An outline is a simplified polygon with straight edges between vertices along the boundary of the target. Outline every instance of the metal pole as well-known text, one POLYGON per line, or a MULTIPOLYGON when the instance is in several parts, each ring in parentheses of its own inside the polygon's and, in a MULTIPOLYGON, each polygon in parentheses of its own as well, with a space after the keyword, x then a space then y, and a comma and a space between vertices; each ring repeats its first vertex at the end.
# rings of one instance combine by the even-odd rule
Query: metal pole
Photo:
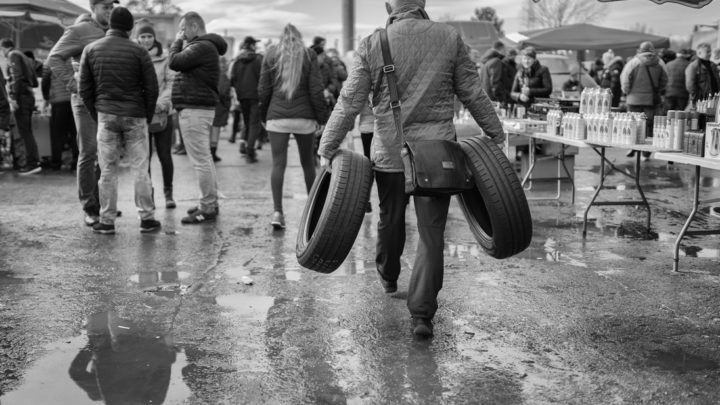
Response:
POLYGON ((343 48, 345 53, 354 49, 354 32, 355 18, 354 13, 355 9, 354 4, 354 0, 342 0, 342 10, 343 32, 343 48))

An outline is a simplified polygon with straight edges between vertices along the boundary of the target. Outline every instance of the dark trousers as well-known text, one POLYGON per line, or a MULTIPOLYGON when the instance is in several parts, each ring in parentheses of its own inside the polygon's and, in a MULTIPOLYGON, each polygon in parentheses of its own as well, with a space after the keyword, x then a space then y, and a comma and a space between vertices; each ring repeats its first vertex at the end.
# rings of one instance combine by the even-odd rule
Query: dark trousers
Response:
POLYGON ((361 133, 361 139, 363 147, 363 155, 369 159, 371 158, 370 153, 371 148, 371 144, 374 133, 370 132, 371 133, 361 133))
POLYGON ((242 136, 242 139, 246 141, 247 155, 250 156, 255 156, 255 152, 256 142, 259 140, 261 132, 261 125, 259 105, 259 100, 240 99, 239 101, 244 125, 242 136))
MULTIPOLYGON (((35 105, 35 101, 33 96, 23 95, 17 98, 18 108, 14 113, 19 137, 14 150, 20 153, 24 150, 25 158, 25 165, 31 167, 37 166, 40 161, 38 149, 32 130, 32 116, 35 105)), ((21 161, 23 159, 17 159, 21 161)))
POLYGON ((629 112, 641 112, 645 113, 646 117, 646 137, 653 137, 653 131, 654 119, 656 112, 657 108, 653 106, 631 105, 627 106, 629 112))
POLYGON ((674 110, 685 110, 688 105, 689 97, 687 96, 683 97, 669 96, 665 97, 665 101, 664 106, 665 111, 674 110))
MULTIPOLYGON (((437 311, 437 296, 442 287, 444 268, 444 233, 451 196, 433 197, 413 197, 413 198, 416 213, 419 239, 416 255, 408 291, 407 305, 412 317, 432 319, 437 311)), ((401 268, 400 258, 403 252, 405 243, 405 211, 409 198, 404 192, 404 173, 394 173, 376 172, 375 177, 378 188, 380 214, 379 212, 376 264, 380 276, 387 280, 398 280, 401 268)))
POLYGON ((240 123, 242 118, 240 109, 236 109, 231 111, 232 113, 233 121, 232 128, 232 132, 230 138, 234 141, 235 141, 237 133, 240 132, 241 128, 241 124, 240 123))
MULTIPOLYGON (((163 130, 156 132, 150 132, 149 140, 150 142, 149 155, 150 159, 152 158, 153 144, 154 143, 161 166, 163 181, 164 191, 172 191, 173 184, 174 168, 171 151, 172 143, 172 137, 174 128, 173 121, 169 116, 166 126, 163 130)), ((148 169, 150 172, 150 165, 148 165, 148 169)))
POLYGON ((66 144, 70 146, 73 158, 73 165, 77 163, 78 155, 77 134, 71 104, 69 100, 65 102, 51 103, 50 131, 51 151, 51 165, 58 168, 62 165, 62 154, 66 144))

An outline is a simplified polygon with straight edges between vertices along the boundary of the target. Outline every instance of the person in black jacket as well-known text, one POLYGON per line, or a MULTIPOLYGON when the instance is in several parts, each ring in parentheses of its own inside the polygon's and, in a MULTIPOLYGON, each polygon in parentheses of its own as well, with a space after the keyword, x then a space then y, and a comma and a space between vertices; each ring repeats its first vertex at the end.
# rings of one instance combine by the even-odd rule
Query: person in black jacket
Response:
POLYGON ((255 149, 256 143, 260 141, 260 136, 262 129, 260 121, 258 86, 263 59, 262 55, 256 53, 256 40, 251 36, 247 36, 242 43, 240 51, 232 67, 230 81, 239 103, 244 125, 240 142, 240 153, 245 153, 248 164, 257 162, 255 149))
POLYGON ((505 45, 500 41, 496 41, 491 49, 484 54, 481 59, 482 66, 479 73, 482 86, 490 100, 502 103, 507 103, 510 99, 509 85, 505 83, 506 79, 505 69, 509 69, 503 62, 505 55, 505 45))
POLYGON ((134 17, 125 7, 117 7, 110 13, 110 28, 105 37, 90 44, 83 51, 80 63, 80 79, 78 91, 89 113, 98 124, 98 157, 101 173, 98 185, 100 202, 100 221, 93 226, 93 231, 102 234, 115 234, 114 222, 117 214, 117 199, 119 146, 123 140, 135 180, 135 201, 140 217, 140 232, 151 232, 160 228, 160 222, 154 219, 154 207, 151 182, 148 170, 149 160, 149 141, 146 126, 152 121, 158 96, 158 82, 150 56, 146 49, 130 39, 129 34, 134 25, 134 17))
POLYGON ((185 148, 197 174, 201 197, 199 205, 188 210, 188 216, 180 220, 184 224, 197 224, 215 220, 219 212, 217 192, 217 181, 215 167, 210 150, 210 134, 217 104, 219 102, 218 87, 220 76, 220 56, 225 54, 228 46, 223 38, 215 34, 206 34, 204 21, 197 12, 188 12, 180 20, 178 34, 169 51, 170 58, 169 65, 170 69, 178 72, 173 81, 172 102, 179 115, 179 124, 182 131, 185 148))
POLYGON ((711 97, 720 91, 720 78, 716 67, 710 59, 711 53, 711 46, 707 43, 700 43, 696 49, 696 59, 687 66, 685 71, 686 83, 686 88, 689 94, 689 107, 694 107, 699 100, 711 97))
POLYGON ((275 230, 285 229, 285 223, 282 204, 282 191, 287 160, 287 151, 290 134, 293 134, 297 143, 308 193, 315 179, 314 134, 320 125, 324 125, 327 120, 328 112, 323 99, 323 85, 316 53, 302 46, 302 36, 295 26, 288 24, 284 28, 278 45, 270 49, 263 61, 259 86, 260 108, 262 120, 266 122, 266 126, 270 140, 273 162, 271 177, 271 185, 274 207, 271 223, 275 230))
POLYGON ((540 64, 536 57, 536 50, 532 47, 527 47, 521 51, 522 56, 521 61, 522 66, 515 76, 511 93, 511 96, 513 100, 523 105, 528 106, 532 104, 536 97, 549 97, 552 92, 553 86, 551 76, 548 68, 540 64))
POLYGON ((3 170, 12 169, 13 163, 13 157, 11 151, 11 111, 6 90, 5 89, 5 79, 1 69, 0 71, 0 169, 3 170))

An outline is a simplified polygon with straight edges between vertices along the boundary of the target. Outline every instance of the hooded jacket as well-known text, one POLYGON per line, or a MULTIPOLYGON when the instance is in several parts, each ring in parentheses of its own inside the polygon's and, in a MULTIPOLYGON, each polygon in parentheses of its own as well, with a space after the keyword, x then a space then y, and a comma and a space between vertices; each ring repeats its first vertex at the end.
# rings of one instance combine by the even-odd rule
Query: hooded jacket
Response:
POLYGON ((158 97, 155 111, 157 112, 172 113, 173 107, 171 99, 173 79, 175 74, 169 69, 168 65, 169 57, 163 51, 162 45, 156 40, 149 52, 158 82, 158 97))
POLYGON ((89 44, 94 41, 104 37, 108 27, 102 26, 95 20, 88 16, 66 29, 61 37, 55 44, 51 50, 47 59, 47 63, 54 75, 54 80, 58 80, 60 84, 64 85, 68 91, 74 94, 78 93, 76 72, 78 72, 80 59, 84 48, 89 44), (69 59, 72 63, 68 63, 69 59))
POLYGON ((230 82, 235 91, 238 100, 259 100, 258 87, 262 65, 263 57, 252 50, 247 49, 243 49, 237 57, 231 68, 230 82))
POLYGON ((659 105, 660 95, 664 94, 667 84, 667 74, 663 63, 655 53, 639 53, 625 65, 621 74, 621 85, 623 93, 627 95, 626 102, 628 105, 651 106, 659 105))
POLYGON ((686 98, 690 97, 686 87, 686 69, 690 62, 688 57, 678 56, 675 60, 671 61, 666 65, 668 77, 668 82, 665 95, 668 97, 686 98))
POLYGON ((503 62, 504 55, 494 49, 489 49, 482 57, 480 61, 483 64, 480 70, 480 78, 482 87, 492 101, 502 102, 506 102, 510 101, 510 94, 509 92, 510 84, 506 82, 506 76, 504 70, 508 68, 503 62))
POLYGON ((717 70, 712 62, 708 61, 708 65, 701 63, 699 57, 687 66, 685 71, 686 83, 686 88, 689 94, 689 98, 694 104, 698 100, 710 96, 715 92, 720 91, 720 79, 717 70), (713 78, 717 87, 714 92, 712 86, 713 78))
POLYGON ((622 57, 617 56, 610 60, 601 74, 600 86, 603 88, 609 88, 613 94, 611 106, 618 107, 623 93, 622 90, 620 77, 624 66, 624 61, 622 57))
POLYGON ((324 124, 327 120, 328 110, 324 101, 322 79, 316 53, 309 49, 304 49, 305 55, 303 61, 301 78, 297 88, 291 100, 287 100, 285 94, 280 91, 282 81, 277 78, 277 71, 276 67, 279 56, 279 51, 278 47, 271 47, 264 59, 258 89, 260 100, 260 112, 263 121, 288 118, 299 118, 314 119, 320 124, 324 124))
POLYGON ((184 48, 183 41, 178 39, 171 45, 169 53, 169 68, 179 73, 174 76, 172 91, 172 102, 175 109, 180 110, 184 108, 207 109, 214 109, 219 100, 218 91, 218 86, 220 74, 220 67, 219 56, 224 55, 227 49, 227 44, 223 38, 215 34, 207 34, 191 39, 184 48))
POLYGON ((531 105, 536 97, 550 97, 553 88, 552 79, 549 70, 546 66, 542 65, 536 60, 529 68, 522 67, 518 70, 514 79, 511 94, 512 99, 517 102, 525 105, 531 105), (529 88, 529 100, 523 103, 520 100, 521 91, 525 83, 529 88))
MULTIPOLYGON (((395 9, 388 20, 387 29, 401 103, 401 112, 405 138, 409 140, 455 140, 456 136, 453 122, 455 96, 461 101, 488 136, 500 139, 505 138, 502 126, 487 95, 482 89, 476 66, 470 58, 465 44, 456 30, 447 24, 429 21, 423 9, 417 6, 395 9)), ((329 159, 335 153, 371 94, 376 131, 372 140, 371 155, 375 170, 386 172, 403 172, 403 165, 401 156, 402 136, 397 133, 390 104, 390 98, 386 78, 380 74, 384 65, 380 42, 380 32, 376 31, 360 42, 349 77, 342 89, 339 99, 321 138, 318 154, 329 159)))
POLYGON ((153 117, 158 96, 158 82, 150 56, 142 46, 130 40, 126 31, 110 29, 105 37, 88 45, 83 52, 80 64, 80 73, 79 94, 88 110, 93 116, 98 112, 126 117, 145 118, 149 124, 153 117))

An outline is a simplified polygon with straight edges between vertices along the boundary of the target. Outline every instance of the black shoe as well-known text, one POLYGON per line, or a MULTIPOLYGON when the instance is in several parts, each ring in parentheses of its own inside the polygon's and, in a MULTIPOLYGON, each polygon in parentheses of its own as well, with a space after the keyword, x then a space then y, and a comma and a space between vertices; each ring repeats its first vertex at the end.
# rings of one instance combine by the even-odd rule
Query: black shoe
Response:
POLYGON ((258 162, 257 158, 253 155, 248 155, 246 158, 247 163, 252 164, 252 163, 256 163, 258 162))
POLYGON ((122 216, 122 211, 118 210, 116 210, 116 217, 118 217, 118 218, 122 216))
POLYGON ((187 153, 184 147, 176 147, 173 151, 172 153, 178 155, 186 155, 187 153))
MULTIPOLYGON (((187 214, 189 215, 193 215, 194 214, 200 210, 200 208, 198 205, 187 210, 187 214)), ((215 216, 216 215, 219 215, 219 207, 216 207, 214 211, 215 216)))
POLYGON ((214 162, 219 162, 223 160, 218 156, 214 154, 212 154, 213 163, 214 162))
POLYGON ((198 210, 191 214, 186 217, 182 218, 181 223, 184 224, 198 224, 208 222, 215 221, 217 217, 217 211, 212 213, 204 212, 198 210))
POLYGON ((386 294, 391 294, 396 292, 397 290, 397 281, 391 281, 384 279, 381 275, 380 277, 380 281, 383 287, 386 294))
POLYGON ((147 220, 141 220, 140 227, 140 232, 145 233, 152 232, 160 229, 162 224, 158 221, 154 219, 149 219, 147 220))
POLYGON ((431 319, 423 318, 419 318, 413 317, 412 320, 413 334, 420 337, 429 337, 433 336, 433 327, 431 319))
POLYGON ((94 233, 105 234, 109 235, 110 234, 115 234, 115 228, 114 224, 104 224, 100 222, 99 222, 93 225, 93 231, 94 233))
POLYGON ((244 140, 240 140, 239 153, 244 155, 245 154, 247 153, 246 141, 244 140))
POLYGON ((635 152, 634 150, 630 150, 626 155, 626 157, 627 157, 631 158, 635 156, 635 152))
POLYGON ((42 171, 42 167, 39 165, 33 166, 27 165, 18 169, 18 174, 23 176, 28 175, 30 175, 38 173, 42 171))

